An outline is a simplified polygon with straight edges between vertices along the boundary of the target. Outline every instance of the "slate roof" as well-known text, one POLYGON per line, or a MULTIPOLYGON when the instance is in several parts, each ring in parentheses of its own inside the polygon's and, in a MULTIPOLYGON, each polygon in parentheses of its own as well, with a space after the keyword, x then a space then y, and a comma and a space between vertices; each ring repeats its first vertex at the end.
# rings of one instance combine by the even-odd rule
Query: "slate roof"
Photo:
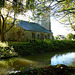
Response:
POLYGON ((28 31, 33 31, 42 32, 49 33, 53 33, 43 27, 36 23, 26 21, 20 20, 22 21, 19 21, 18 25, 24 29, 28 31))

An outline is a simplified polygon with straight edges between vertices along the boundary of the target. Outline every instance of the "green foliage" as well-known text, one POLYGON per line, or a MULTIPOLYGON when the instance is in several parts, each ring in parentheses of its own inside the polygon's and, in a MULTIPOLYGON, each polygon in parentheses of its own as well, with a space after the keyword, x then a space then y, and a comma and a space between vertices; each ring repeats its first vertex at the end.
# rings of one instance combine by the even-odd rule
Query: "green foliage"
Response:
POLYGON ((58 65, 45 67, 35 69, 23 70, 20 71, 20 72, 8 74, 11 75, 70 75, 74 74, 75 70, 73 67, 69 66, 69 67, 65 65, 61 64, 62 65, 58 65))
POLYGON ((55 8, 56 12, 55 15, 59 22, 66 25, 71 25, 71 27, 74 31, 75 29, 75 0, 58 0, 60 1, 57 0, 58 3, 56 7, 55 8), (58 6, 58 7, 57 8, 57 6, 58 6))
POLYGON ((68 34, 67 34, 66 38, 70 40, 72 40, 74 35, 75 34, 70 33, 68 34))
POLYGON ((75 32, 75 25, 71 25, 72 28, 75 32))
POLYGON ((61 51, 67 50, 70 49, 68 50, 75 49, 75 41, 67 40, 43 40, 45 41, 35 40, 36 41, 30 40, 32 41, 26 42, 12 43, 8 44, 11 46, 13 46, 15 51, 18 52, 19 55, 22 56, 30 55, 37 54, 45 52, 48 52, 61 51))
POLYGON ((8 32, 15 24, 15 16, 17 16, 17 14, 21 14, 25 13, 26 7, 23 3, 23 0, 0 0, 0 35, 2 43, 4 40, 5 42, 5 37, 4 37, 7 31, 8 32), (11 14, 13 13, 13 20, 11 14), (9 22, 8 20, 9 18, 9 22))
POLYGON ((19 55, 13 50, 15 49, 11 46, 10 48, 8 45, 9 44, 3 43, 0 42, 0 58, 5 58, 15 56, 19 55))
POLYGON ((3 7, 4 6, 5 0, 0 0, 0 7, 3 7))
POLYGON ((5 58, 14 56, 18 55, 14 52, 14 49, 10 47, 11 48, 6 47, 4 48, 0 48, 0 58, 5 58))
POLYGON ((35 0, 26 0, 26 8, 29 9, 34 9, 35 6, 34 5, 35 0))

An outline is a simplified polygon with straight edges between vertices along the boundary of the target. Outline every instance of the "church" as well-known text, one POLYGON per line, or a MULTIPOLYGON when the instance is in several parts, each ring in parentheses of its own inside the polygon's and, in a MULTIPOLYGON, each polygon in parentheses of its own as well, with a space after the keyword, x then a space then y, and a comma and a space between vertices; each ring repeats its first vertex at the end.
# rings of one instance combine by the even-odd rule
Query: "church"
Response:
POLYGON ((10 41, 23 41, 32 40, 41 39, 39 40, 44 39, 42 40, 47 39, 52 39, 53 37, 53 32, 52 34, 51 30, 49 30, 37 23, 31 22, 21 20, 19 21, 18 21, 17 25, 13 25, 15 26, 8 32, 7 33, 5 37, 5 40, 10 41))

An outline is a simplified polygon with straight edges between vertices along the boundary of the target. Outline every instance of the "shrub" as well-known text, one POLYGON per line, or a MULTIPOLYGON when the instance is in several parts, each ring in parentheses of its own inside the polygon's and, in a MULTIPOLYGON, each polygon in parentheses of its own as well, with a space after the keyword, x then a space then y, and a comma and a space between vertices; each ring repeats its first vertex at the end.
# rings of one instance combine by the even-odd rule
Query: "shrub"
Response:
POLYGON ((58 65, 45 67, 35 69, 23 70, 20 71, 20 72, 8 74, 11 75, 72 75, 73 74, 74 75, 75 73, 75 68, 70 66, 68 66, 61 64, 62 65, 58 65))
POLYGON ((0 42, 0 58, 5 58, 15 56, 17 56, 17 53, 15 52, 13 47, 11 46, 12 47, 8 46, 8 43, 2 42, 0 42))
POLYGON ((17 51, 19 55, 23 56, 35 54, 46 52, 62 51, 66 50, 70 49, 68 50, 75 49, 75 41, 67 40, 43 40, 45 41, 35 40, 36 41, 30 40, 32 41, 25 42, 11 43, 9 43, 9 45, 14 47, 16 53, 17 51))

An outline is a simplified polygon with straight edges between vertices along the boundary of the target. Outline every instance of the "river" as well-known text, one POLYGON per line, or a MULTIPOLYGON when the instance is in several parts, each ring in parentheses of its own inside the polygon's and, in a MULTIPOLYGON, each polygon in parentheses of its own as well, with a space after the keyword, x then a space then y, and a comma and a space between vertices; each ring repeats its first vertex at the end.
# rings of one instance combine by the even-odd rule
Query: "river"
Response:
POLYGON ((75 52, 73 51, 71 52, 53 52, 40 54, 29 56, 23 57, 25 58, 20 57, 16 57, 4 60, 0 60, 0 74, 3 74, 1 73, 5 74, 9 72, 15 72, 20 70, 21 69, 26 69, 40 67, 47 66, 51 64, 52 65, 63 64, 73 66, 75 67, 75 52))

